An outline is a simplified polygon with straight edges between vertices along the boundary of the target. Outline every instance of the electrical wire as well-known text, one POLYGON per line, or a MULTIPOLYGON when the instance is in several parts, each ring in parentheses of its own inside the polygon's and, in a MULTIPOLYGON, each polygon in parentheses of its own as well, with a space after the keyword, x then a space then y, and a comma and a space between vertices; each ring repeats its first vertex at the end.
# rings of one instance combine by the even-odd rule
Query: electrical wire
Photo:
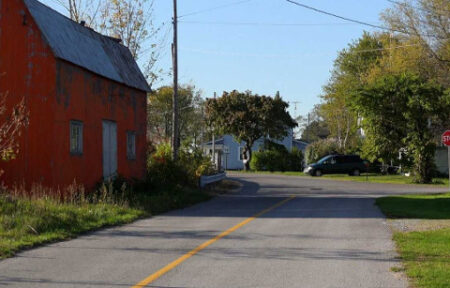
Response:
MULTIPOLYGON (((225 52, 214 50, 204 50, 196 49, 182 48, 180 50, 189 52, 214 55, 223 56, 259 57, 268 58, 297 58, 301 56, 325 55, 334 55, 334 53, 306 53, 302 55, 273 54, 267 54, 245 53, 225 52)), ((371 49, 360 50, 354 51, 346 51, 347 54, 358 54, 371 52, 386 51, 397 49, 407 48, 410 47, 421 46, 421 44, 410 44, 391 47, 371 49)))
POLYGON ((293 26, 291 27, 300 26, 309 26, 307 27, 316 26, 328 26, 349 25, 358 25, 355 23, 345 23, 341 22, 337 23, 280 23, 258 22, 214 22, 192 21, 179 21, 179 23, 194 24, 216 25, 233 26, 293 26))
POLYGON ((195 15, 212 11, 230 7, 246 3, 253 1, 254 0, 243 0, 239 1, 231 3, 213 7, 207 9, 201 10, 196 11, 192 12, 179 16, 178 15, 178 19, 189 16, 195 15))
MULTIPOLYGON (((362 21, 342 16, 329 12, 300 3, 296 1, 290 0, 284 0, 290 3, 306 9, 314 11, 318 13, 324 14, 330 16, 347 21, 378 29, 394 32, 398 32, 399 33, 413 36, 417 36, 418 35, 406 31, 395 29, 379 25, 377 25, 362 21)), ((439 39, 443 39, 441 37, 434 35, 430 35, 426 34, 428 35, 422 35, 431 38, 439 39)))
POLYGON ((330 16, 347 21, 374 28, 390 31, 408 34, 407 32, 399 30, 389 28, 384 26, 372 24, 370 23, 354 19, 342 16, 329 12, 300 3, 296 1, 290 0, 285 0, 288 2, 297 6, 323 14, 330 16))

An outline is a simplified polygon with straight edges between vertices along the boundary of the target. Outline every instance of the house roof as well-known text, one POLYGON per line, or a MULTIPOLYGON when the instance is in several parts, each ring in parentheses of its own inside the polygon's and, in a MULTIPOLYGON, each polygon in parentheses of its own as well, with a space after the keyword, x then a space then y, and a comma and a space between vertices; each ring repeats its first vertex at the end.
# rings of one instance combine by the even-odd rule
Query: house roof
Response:
MULTIPOLYGON (((224 138, 220 138, 222 139, 215 140, 215 145, 224 145, 224 138)), ((212 141, 210 141, 203 144, 205 146, 210 146, 212 145, 212 141)))
POLYGON ((305 145, 309 145, 310 143, 307 142, 299 139, 293 139, 293 143, 294 142, 305 145))
POLYGON ((145 91, 151 91, 146 80, 128 48, 122 45, 113 39, 96 32, 75 22, 36 0, 23 0, 53 52, 55 57, 62 59, 84 68, 99 75, 137 89, 145 91))
POLYGON ((310 144, 306 142, 298 139, 293 139, 292 144, 296 147, 302 150, 307 148, 306 147, 310 144))

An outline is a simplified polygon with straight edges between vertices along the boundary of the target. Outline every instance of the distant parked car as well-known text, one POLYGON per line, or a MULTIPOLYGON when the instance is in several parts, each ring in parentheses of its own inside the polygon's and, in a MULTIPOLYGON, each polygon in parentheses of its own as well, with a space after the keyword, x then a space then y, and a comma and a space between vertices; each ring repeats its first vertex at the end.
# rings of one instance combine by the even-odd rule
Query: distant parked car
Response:
POLYGON ((362 160, 359 156, 355 155, 328 155, 317 162, 309 165, 304 169, 304 172, 313 176, 321 176, 324 174, 348 174, 354 176, 358 176, 362 173, 367 171, 369 166, 367 161, 362 160))

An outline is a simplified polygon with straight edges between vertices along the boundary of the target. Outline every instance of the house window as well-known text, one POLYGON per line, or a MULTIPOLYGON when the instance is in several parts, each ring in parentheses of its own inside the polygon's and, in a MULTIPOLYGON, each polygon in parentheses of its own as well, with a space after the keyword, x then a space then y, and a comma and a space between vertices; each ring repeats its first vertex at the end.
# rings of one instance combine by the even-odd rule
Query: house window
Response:
POLYGON ((239 155, 239 160, 242 161, 244 160, 244 147, 240 146, 238 151, 239 155))
POLYGON ((136 133, 133 131, 128 131, 127 134, 127 156, 128 160, 135 160, 136 158, 136 133))
POLYGON ((70 121, 70 153, 74 155, 82 155, 83 153, 83 123, 80 121, 70 121))

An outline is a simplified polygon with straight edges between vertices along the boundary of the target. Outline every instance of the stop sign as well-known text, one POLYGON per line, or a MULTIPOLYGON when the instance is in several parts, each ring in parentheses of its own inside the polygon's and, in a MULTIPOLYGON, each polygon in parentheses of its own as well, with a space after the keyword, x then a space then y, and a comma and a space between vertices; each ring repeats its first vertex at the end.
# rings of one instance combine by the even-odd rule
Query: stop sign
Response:
POLYGON ((442 143, 447 146, 450 146, 450 130, 447 130, 442 136, 442 143))

